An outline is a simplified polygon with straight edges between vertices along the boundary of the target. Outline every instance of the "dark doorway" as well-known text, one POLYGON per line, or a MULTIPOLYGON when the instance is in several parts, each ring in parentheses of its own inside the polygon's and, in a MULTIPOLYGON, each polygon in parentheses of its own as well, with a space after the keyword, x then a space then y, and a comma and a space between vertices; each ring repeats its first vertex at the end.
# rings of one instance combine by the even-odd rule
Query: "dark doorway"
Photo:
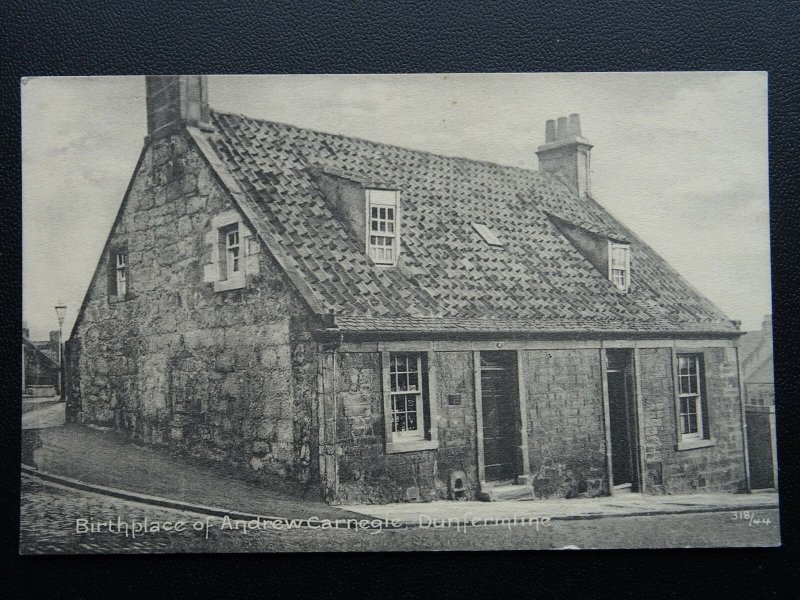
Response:
POLYGON ((518 461, 518 452, 520 444, 519 425, 519 406, 516 355, 514 351, 480 352, 480 369, 483 427, 483 449, 485 476, 485 481, 498 481, 512 478, 519 474, 518 461))
POLYGON ((640 491, 638 440, 637 435, 633 349, 607 349, 606 353, 607 361, 607 378, 609 405, 612 473, 614 488, 640 491))

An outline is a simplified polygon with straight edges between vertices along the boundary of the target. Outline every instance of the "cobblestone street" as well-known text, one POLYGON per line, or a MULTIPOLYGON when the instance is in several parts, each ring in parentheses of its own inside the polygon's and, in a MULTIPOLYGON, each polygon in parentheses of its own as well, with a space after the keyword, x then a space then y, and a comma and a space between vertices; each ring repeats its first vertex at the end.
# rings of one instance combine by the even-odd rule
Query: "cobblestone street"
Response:
POLYGON ((123 520, 128 522, 148 520, 173 521, 180 519, 190 522, 202 518, 199 516, 125 501, 114 498, 45 485, 24 477, 22 478, 20 552, 24 554, 172 552, 188 550, 192 537, 198 537, 195 532, 152 534, 135 538, 126 538, 124 534, 94 533, 76 535, 76 519, 82 518, 123 520))
POLYGON ((160 508, 41 483, 24 475, 22 480, 20 552, 24 554, 103 553, 244 552, 459 550, 590 548, 756 546, 777 545, 779 527, 777 510, 756 511, 754 520, 727 512, 639 517, 612 517, 592 520, 552 521, 548 526, 536 527, 530 525, 457 528, 453 526, 426 526, 395 530, 304 529, 278 530, 268 527, 247 531, 223 528, 222 518, 212 516, 210 529, 193 530, 193 524, 206 522, 205 515, 160 508), (147 521, 150 525, 181 521, 186 523, 186 530, 138 534, 135 538, 107 531, 76 533, 76 519, 86 519, 96 523, 121 520, 130 524, 147 521))

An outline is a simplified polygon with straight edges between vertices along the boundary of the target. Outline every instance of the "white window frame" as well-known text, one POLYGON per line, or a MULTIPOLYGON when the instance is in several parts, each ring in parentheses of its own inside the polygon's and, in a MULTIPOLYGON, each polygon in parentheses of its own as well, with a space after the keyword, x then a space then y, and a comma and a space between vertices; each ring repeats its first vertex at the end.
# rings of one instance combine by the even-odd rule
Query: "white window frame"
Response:
POLYGON ((704 434, 703 395, 701 355, 694 353, 677 353, 677 376, 678 416, 679 420, 678 427, 681 441, 707 439, 704 434), (683 381, 692 381, 693 378, 696 392, 684 391, 683 381), (685 416, 692 415, 696 431, 686 431, 692 428, 689 422, 689 427, 685 427, 685 416), (681 366, 682 359, 687 361, 687 372, 683 374, 681 366), (689 408, 691 402, 694 406, 694 412, 684 409, 684 401, 689 408), (692 374, 692 364, 695 368, 692 374))
POLYGON ((438 449, 438 419, 436 381, 436 370, 434 364, 434 352, 399 347, 395 349, 387 349, 381 352, 381 363, 383 384, 382 389, 383 395, 386 454, 395 453, 438 449), (398 390, 392 381, 392 359, 402 356, 414 358, 418 376, 418 390, 398 390), (401 395, 416 394, 416 411, 417 427, 416 431, 394 431, 396 399, 401 395), (427 368, 427 390, 424 382, 427 368), (424 416, 427 407, 428 421, 424 416))
POLYGON ((390 365, 389 369, 390 381, 390 400, 392 428, 393 437, 395 441, 413 440, 420 441, 425 439, 424 397, 422 363, 421 353, 409 353, 391 352, 390 357, 390 365), (417 425, 414 430, 408 430, 400 431, 396 430, 396 425, 399 421, 398 412, 406 415, 413 414, 417 425), (415 373, 417 377, 417 386, 413 388, 407 385, 406 389, 398 389, 397 381, 401 375, 410 375, 415 373), (412 412, 408 410, 397 411, 398 404, 403 397, 414 397, 416 410, 412 412), (399 370, 400 360, 404 362, 404 370, 399 370))
POLYGON ((208 242, 213 242, 213 265, 207 281, 213 281, 214 291, 219 292, 240 289, 246 287, 246 278, 248 247, 250 234, 238 213, 229 211, 218 215, 212 220, 212 229, 209 233, 208 242), (228 235, 234 230, 238 232, 238 246, 230 247, 228 235), (238 247, 238 271, 233 271, 233 258, 230 249, 238 247))
POLYGON ((127 253, 123 252, 115 252, 115 267, 116 271, 115 275, 116 279, 116 295, 121 298, 126 297, 128 292, 128 260, 127 253))
POLYGON ((612 284, 620 290, 624 292, 628 292, 630 288, 630 248, 629 244, 617 243, 609 241, 608 246, 608 277, 612 284), (625 250, 625 255, 624 268, 620 269, 614 262, 613 258, 615 250, 625 250), (617 281, 614 271, 623 271, 623 281, 617 281))
POLYGON ((225 237, 225 247, 226 279, 235 277, 241 272, 242 262, 242 248, 239 224, 237 222, 236 227, 230 226, 223 230, 225 237), (235 241, 233 244, 230 236, 235 236, 235 241))
POLYGON ((367 199, 366 222, 366 253, 377 266, 393 266, 397 264, 400 248, 400 218, 399 195, 398 190, 376 189, 367 189, 366 194, 367 199), (381 209, 393 211, 393 219, 386 217, 374 219, 372 215, 373 208, 379 211, 381 209), (373 245, 372 236, 391 239, 391 246, 373 245), (373 220, 378 224, 384 223, 388 230, 380 231, 372 231, 373 220), (378 252, 387 248, 391 250, 391 259, 379 256, 378 252), (389 233, 388 228, 391 222, 393 231, 389 233))

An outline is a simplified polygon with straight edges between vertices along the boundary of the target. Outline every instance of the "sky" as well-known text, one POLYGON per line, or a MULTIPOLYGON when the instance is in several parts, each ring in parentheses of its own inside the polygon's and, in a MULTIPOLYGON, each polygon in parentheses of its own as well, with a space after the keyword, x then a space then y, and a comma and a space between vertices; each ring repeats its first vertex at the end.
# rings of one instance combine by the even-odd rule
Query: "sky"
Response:
MULTIPOLYGON (((209 100, 214 109, 448 155, 536 169, 536 148, 544 142, 545 120, 579 112, 584 136, 593 144, 591 163, 592 196, 670 262, 689 282, 747 330, 759 329, 763 315, 771 313, 767 161, 767 74, 762 72, 668 72, 652 73, 319 75, 209 76, 209 100)), ((144 76, 28 78, 22 81, 23 202, 23 316, 34 339, 46 339, 49 330, 58 329, 54 305, 66 303, 65 338, 70 331, 143 146, 146 129, 144 76)))

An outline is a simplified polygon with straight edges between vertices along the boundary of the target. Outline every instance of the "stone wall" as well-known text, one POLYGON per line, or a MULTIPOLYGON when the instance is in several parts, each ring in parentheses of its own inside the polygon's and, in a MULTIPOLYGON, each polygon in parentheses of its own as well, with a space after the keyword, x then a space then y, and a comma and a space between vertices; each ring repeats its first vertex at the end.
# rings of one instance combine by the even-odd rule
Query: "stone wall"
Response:
POLYGON ((712 446, 687 450, 678 450, 675 389, 671 348, 640 349, 642 400, 644 412, 646 452, 646 484, 650 492, 685 493, 697 491, 745 491, 745 479, 741 411, 735 348, 715 347, 691 351, 704 353, 706 396, 710 437, 716 442, 712 446))
POLYGON ((209 278, 215 259, 213 217, 236 209, 188 138, 179 134, 150 144, 133 179, 127 202, 111 236, 110 248, 127 248, 129 271, 129 293, 126 299, 108 295, 109 257, 103 256, 71 340, 72 402, 79 403, 80 421, 112 426, 140 442, 178 446, 202 457, 235 463, 243 472, 284 475, 305 482, 314 476, 312 461, 316 436, 310 410, 315 388, 315 360, 307 332, 305 311, 282 273, 246 226, 242 229, 242 259, 246 280, 242 288, 216 292, 209 278))
MULTIPOLYGON (((332 496, 343 502, 384 502, 408 500, 409 490, 418 492, 421 500, 448 497, 449 473, 456 469, 465 471, 471 499, 479 489, 478 478, 473 359, 470 351, 435 351, 439 447, 435 450, 390 454, 385 453, 380 354, 376 352, 346 352, 337 354, 337 457, 334 470, 338 470, 338 488, 332 496), (457 396, 461 404, 447 402, 450 396, 457 396)), ((521 350, 522 377, 527 411, 528 451, 532 483, 537 497, 559 497, 594 496, 609 493, 606 452, 601 352, 597 349, 521 350)), ((744 465, 735 348, 711 347, 692 351, 704 353, 707 403, 713 447, 677 450, 676 405, 671 348, 643 348, 639 350, 643 414, 641 419, 645 456, 645 480, 647 493, 686 493, 694 491, 741 491, 744 487, 744 465)))
POLYGON ((360 353, 338 353, 337 358, 337 444, 339 448, 337 500, 343 503, 354 502, 374 503, 405 501, 409 491, 423 500, 448 498, 450 471, 461 470, 466 474, 470 498, 478 491, 475 440, 475 411, 471 352, 438 352, 433 355, 437 374, 436 397, 430 400, 437 403, 439 448, 435 450, 386 454, 385 449, 384 418, 383 412, 380 353, 360 353), (450 395, 458 395, 460 404, 448 404, 450 395))
POLYGON ((528 436, 530 468, 535 492, 539 497, 560 497, 593 496, 608 492, 600 354, 597 349, 574 349, 570 350, 522 350, 522 368, 526 391, 528 422, 528 436))

